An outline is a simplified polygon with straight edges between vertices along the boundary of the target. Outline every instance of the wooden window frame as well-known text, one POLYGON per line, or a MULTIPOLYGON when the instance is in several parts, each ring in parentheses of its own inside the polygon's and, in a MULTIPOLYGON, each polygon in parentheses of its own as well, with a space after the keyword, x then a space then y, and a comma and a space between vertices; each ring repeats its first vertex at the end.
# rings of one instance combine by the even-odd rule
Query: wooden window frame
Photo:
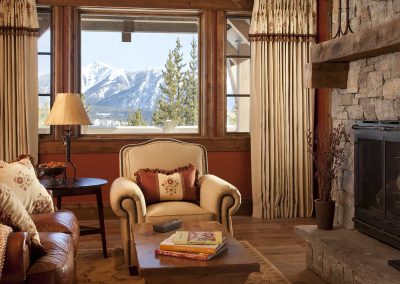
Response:
POLYGON ((163 16, 186 17, 198 18, 198 73, 199 87, 198 92, 199 96, 198 111, 199 116, 198 123, 198 133, 141 133, 107 134, 82 134, 79 128, 79 136, 83 139, 99 139, 103 138, 108 139, 117 138, 124 139, 129 138, 158 137, 168 137, 183 138, 204 137, 204 108, 202 107, 206 100, 206 95, 204 91, 204 81, 202 80, 203 60, 202 38, 203 20, 203 13, 194 11, 147 11, 149 12, 141 11, 118 11, 106 9, 79 9, 78 14, 78 28, 77 33, 78 59, 77 66, 78 68, 77 73, 79 76, 77 89, 79 94, 81 89, 81 40, 80 36, 82 31, 80 26, 82 14, 86 14, 118 16, 122 15, 131 16, 163 16))
MULTIPOLYGON (((199 10, 183 10, 168 10, 182 15, 199 14, 199 84, 200 88, 199 93, 200 98, 199 107, 200 118, 199 125, 199 134, 190 135, 173 133, 164 136, 180 139, 184 141, 203 144, 208 151, 227 152, 250 152, 250 133, 225 132, 225 114, 226 106, 225 81, 225 63, 226 15, 250 15, 250 12, 229 12, 222 10, 203 9, 199 10)), ((78 6, 51 6, 52 22, 52 39, 53 57, 52 61, 53 97, 59 92, 80 92, 80 49, 78 35, 80 34, 79 21, 79 11, 92 10, 88 8, 82 9, 78 6)), ((80 127, 74 127, 75 137, 71 149, 73 153, 117 153, 123 145, 141 142, 154 137, 159 137, 163 135, 136 134, 86 135, 80 135, 80 127)), ((62 143, 63 127, 59 126, 52 127, 51 135, 40 135, 39 146, 39 153, 44 154, 65 153, 65 148, 62 143)), ((151 15, 163 14, 166 10, 139 10, 151 15)), ((100 9, 96 6, 93 10, 108 12, 112 7, 100 9)))
MULTIPOLYGON (((228 18, 251 18, 251 13, 242 13, 232 12, 230 13, 226 13, 225 18, 224 25, 225 23, 224 38, 224 59, 223 63, 224 69, 223 67, 224 75, 224 111, 223 109, 224 117, 224 124, 223 126, 224 130, 224 134, 228 136, 240 136, 249 137, 250 135, 250 130, 247 132, 238 132, 234 131, 228 132, 227 127, 227 98, 230 97, 251 97, 251 94, 228 94, 227 91, 227 80, 226 59, 228 58, 227 51, 226 42, 227 36, 226 25, 228 18)), ((239 56, 236 58, 247 58, 251 59, 251 53, 250 56, 239 56)), ((232 58, 234 56, 228 56, 232 58)))
MULTIPOLYGON (((50 52, 39 52, 38 50, 38 57, 41 55, 49 55, 50 57, 50 93, 48 94, 42 94, 38 91, 38 98, 43 96, 44 97, 50 97, 50 108, 52 107, 54 100, 54 80, 53 76, 54 66, 53 61, 54 63, 54 52, 53 39, 54 35, 53 30, 53 14, 51 8, 47 7, 38 7, 37 9, 38 13, 45 13, 49 14, 50 18, 50 52)), ((54 131, 54 127, 50 125, 50 133, 44 133, 39 134, 39 139, 48 139, 52 137, 53 137, 54 131)))

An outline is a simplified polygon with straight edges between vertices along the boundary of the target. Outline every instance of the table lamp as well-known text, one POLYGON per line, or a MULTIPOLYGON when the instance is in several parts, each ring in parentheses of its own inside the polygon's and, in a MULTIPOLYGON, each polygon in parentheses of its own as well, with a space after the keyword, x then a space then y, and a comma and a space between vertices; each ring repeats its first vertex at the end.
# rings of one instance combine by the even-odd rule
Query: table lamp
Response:
MULTIPOLYGON (((46 125, 63 125, 67 127, 63 136, 63 141, 66 148, 66 162, 72 166, 74 171, 74 180, 76 180, 76 168, 74 164, 71 160, 70 146, 73 133, 71 126, 76 125, 90 125, 91 122, 87 114, 82 101, 80 94, 72 93, 58 93, 56 97, 55 101, 47 118, 45 122, 46 125)), ((64 175, 64 179, 66 179, 66 172, 64 175)))

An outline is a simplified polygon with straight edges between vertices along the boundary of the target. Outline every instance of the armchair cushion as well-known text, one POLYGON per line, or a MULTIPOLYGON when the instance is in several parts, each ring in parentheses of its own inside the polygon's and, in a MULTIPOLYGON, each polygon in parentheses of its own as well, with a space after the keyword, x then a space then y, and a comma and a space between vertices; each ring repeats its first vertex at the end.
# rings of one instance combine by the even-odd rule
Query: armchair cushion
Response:
POLYGON ((195 204, 187 202, 175 201, 169 202, 163 202, 151 205, 147 207, 146 223, 157 223, 171 219, 180 219, 184 221, 212 221, 216 220, 215 214, 195 204))
POLYGON ((198 173, 195 167, 191 163, 187 166, 171 170, 151 169, 140 169, 135 174, 138 183, 144 195, 147 204, 156 203, 162 201, 183 201, 196 202, 198 199, 198 173))

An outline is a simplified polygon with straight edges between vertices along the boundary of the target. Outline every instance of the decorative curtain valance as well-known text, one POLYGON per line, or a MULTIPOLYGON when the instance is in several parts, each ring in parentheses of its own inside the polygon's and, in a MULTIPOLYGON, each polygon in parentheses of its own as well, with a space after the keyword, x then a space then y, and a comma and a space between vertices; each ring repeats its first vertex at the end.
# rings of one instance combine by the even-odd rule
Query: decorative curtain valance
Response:
POLYGON ((252 41, 262 40, 267 41, 314 41, 316 34, 316 0, 255 0, 250 30, 249 35, 252 41))
POLYGON ((0 0, 0 34, 21 34, 32 33, 36 34, 39 30, 39 27, 36 9, 36 5, 35 1, 31 0, 0 0))

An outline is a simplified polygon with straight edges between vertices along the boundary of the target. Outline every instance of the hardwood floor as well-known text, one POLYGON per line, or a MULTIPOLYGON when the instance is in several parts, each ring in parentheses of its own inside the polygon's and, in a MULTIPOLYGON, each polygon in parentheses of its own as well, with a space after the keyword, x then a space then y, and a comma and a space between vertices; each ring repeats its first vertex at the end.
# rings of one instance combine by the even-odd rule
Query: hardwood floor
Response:
MULTIPOLYGON (((267 258, 293 283, 321 284, 326 282, 312 272, 306 269, 305 258, 305 241, 294 234, 293 230, 293 226, 301 224, 314 224, 316 220, 308 218, 261 220, 252 218, 248 216, 235 216, 233 220, 234 236, 240 240, 247 240, 267 258)), ((106 220, 106 232, 108 248, 121 247, 119 228, 119 220, 115 219, 106 220)), ((84 236, 80 237, 80 248, 101 248, 101 240, 100 235, 93 235, 91 236, 84 236)), ((80 225, 97 225, 97 220, 95 221, 80 221, 80 225)))

